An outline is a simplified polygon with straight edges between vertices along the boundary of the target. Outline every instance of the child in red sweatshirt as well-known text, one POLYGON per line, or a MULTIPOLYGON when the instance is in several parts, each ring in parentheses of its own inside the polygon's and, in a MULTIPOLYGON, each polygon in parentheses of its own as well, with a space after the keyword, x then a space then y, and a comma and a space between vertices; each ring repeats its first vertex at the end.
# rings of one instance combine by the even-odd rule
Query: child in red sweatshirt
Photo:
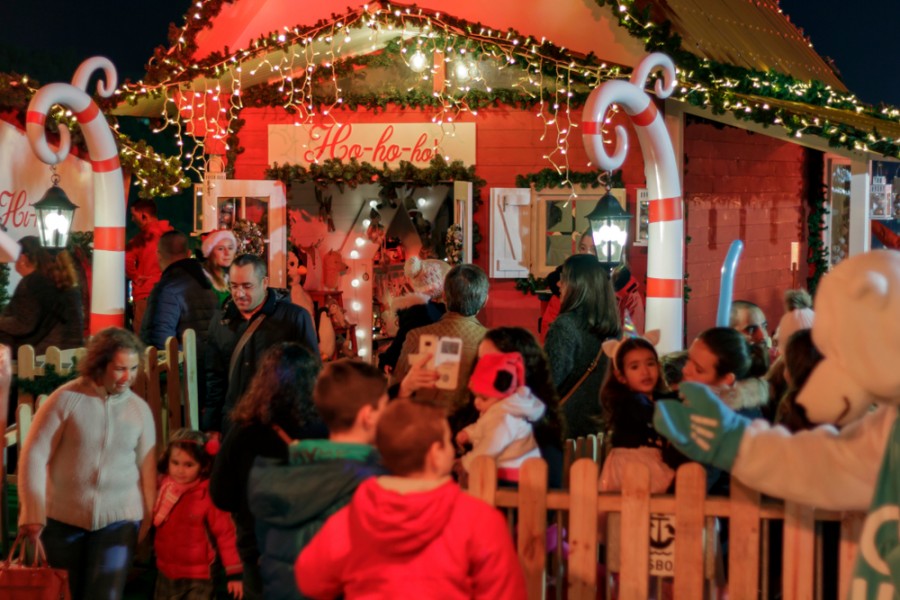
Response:
POLYGON ((342 595, 348 600, 356 598, 419 598, 515 600, 526 598, 524 579, 507 525, 501 513, 489 505, 464 493, 450 476, 454 461, 454 448, 447 419, 441 408, 408 400, 398 400, 388 405, 377 424, 376 443, 386 469, 394 475, 368 479, 359 486, 350 504, 331 517, 298 558, 294 571, 302 595, 316 599, 331 599, 342 595))

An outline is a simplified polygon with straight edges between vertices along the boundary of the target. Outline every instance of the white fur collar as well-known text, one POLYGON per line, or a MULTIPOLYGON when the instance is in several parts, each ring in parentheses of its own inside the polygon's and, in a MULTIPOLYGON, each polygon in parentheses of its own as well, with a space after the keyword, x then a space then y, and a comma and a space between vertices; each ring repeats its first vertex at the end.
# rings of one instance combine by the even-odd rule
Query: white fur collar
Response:
POLYGON ((395 311, 404 309, 418 305, 424 305, 431 299, 428 294, 418 293, 413 293, 391 299, 391 310, 395 311))

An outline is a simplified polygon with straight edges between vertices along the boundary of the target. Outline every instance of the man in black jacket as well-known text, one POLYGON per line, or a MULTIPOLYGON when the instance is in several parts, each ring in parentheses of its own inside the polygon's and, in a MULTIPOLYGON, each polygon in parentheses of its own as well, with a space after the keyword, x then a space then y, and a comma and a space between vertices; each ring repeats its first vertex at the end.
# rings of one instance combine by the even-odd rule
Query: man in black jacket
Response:
POLYGON ((184 330, 193 329, 196 334, 197 376, 198 403, 203 407, 206 388, 203 364, 209 327, 218 307, 218 299, 200 263, 192 257, 187 235, 177 230, 165 232, 159 239, 157 254, 162 275, 151 291, 141 324, 140 337, 147 344, 163 350, 168 337, 175 337, 181 346, 184 330))
POLYGON ((269 289, 266 264, 263 258, 250 254, 244 254, 235 258, 229 270, 231 297, 210 325, 206 356, 206 396, 201 417, 201 427, 205 430, 227 431, 230 426, 228 415, 246 389, 256 370, 257 363, 268 348, 279 342, 292 341, 305 344, 315 355, 319 355, 318 345, 311 318, 307 310, 292 303, 289 298, 269 289))
POLYGON ((173 230, 163 234, 159 240, 158 251, 159 262, 162 275, 150 294, 145 315, 141 325, 140 337, 147 344, 164 350, 167 337, 177 337, 180 345, 184 331, 189 328, 196 332, 198 345, 197 352, 198 357, 203 357, 203 348, 211 321, 217 308, 217 300, 211 284, 199 262, 192 257, 187 236, 179 231, 173 230))

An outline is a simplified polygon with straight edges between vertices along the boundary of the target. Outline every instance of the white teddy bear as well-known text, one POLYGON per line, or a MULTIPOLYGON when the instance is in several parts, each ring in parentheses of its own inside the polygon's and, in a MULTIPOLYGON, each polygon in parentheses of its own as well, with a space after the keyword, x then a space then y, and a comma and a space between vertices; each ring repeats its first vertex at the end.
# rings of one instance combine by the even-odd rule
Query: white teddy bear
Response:
POLYGON ((679 389, 682 401, 658 401, 653 424, 681 451, 694 460, 728 470, 741 482, 766 494, 826 509, 841 510, 868 510, 859 545, 859 553, 850 590, 850 600, 895 599, 900 579, 900 428, 896 425, 900 400, 900 251, 880 250, 848 258, 823 277, 815 298, 816 318, 812 328, 813 341, 825 357, 812 374, 798 399, 813 421, 852 422, 839 432, 829 425, 791 435, 787 429, 759 420, 752 422, 728 409, 705 385, 683 382, 679 389))

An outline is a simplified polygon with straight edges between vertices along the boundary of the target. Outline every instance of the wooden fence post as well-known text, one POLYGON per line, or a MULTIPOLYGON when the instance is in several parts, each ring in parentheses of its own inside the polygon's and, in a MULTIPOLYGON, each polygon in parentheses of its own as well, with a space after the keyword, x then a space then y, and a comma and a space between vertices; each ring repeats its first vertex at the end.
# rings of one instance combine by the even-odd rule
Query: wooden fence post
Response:
MULTIPOLYGON (((706 470, 698 463, 690 463, 679 467, 676 476, 675 524, 676 528, 675 543, 675 598, 703 598, 704 555, 703 546, 705 515, 704 505, 706 496, 706 470)), ((706 543, 714 544, 717 540, 711 539, 706 543)))
POLYGON ((156 431, 156 445, 158 452, 162 452, 164 448, 162 409, 159 379, 159 371, 158 352, 157 348, 151 346, 146 348, 145 353, 146 393, 145 399, 147 402, 153 415, 156 431))
POLYGON ((782 572, 784 600, 812 600, 814 596, 815 580, 815 512, 813 508, 792 502, 785 502, 783 567, 782 572))
POLYGON ((568 596, 569 600, 595 600, 597 592, 597 567, 598 491, 599 467, 591 458, 583 458, 575 461, 571 468, 570 479, 570 507, 568 537, 569 541, 568 596))
POLYGON ((760 551, 760 510, 761 494, 745 486, 733 477, 731 483, 731 504, 729 522, 729 596, 737 600, 758 598, 759 588, 760 551))
POLYGON ((859 541, 862 531, 865 515, 860 513, 845 514, 841 522, 839 560, 839 598, 849 598, 851 582, 857 554, 859 541))
POLYGON ((468 474, 468 492, 475 497, 479 498, 492 506, 496 506, 497 475, 496 470, 496 466, 493 458, 485 456, 479 456, 473 461, 471 469, 468 474))
POLYGON ((188 329, 183 333, 182 344, 183 368, 183 399, 185 415, 184 425, 193 430, 199 430, 199 404, 198 381, 198 371, 196 343, 196 332, 192 329, 188 329))
MULTIPOLYGON (((16 371, 19 379, 33 379, 43 373, 41 368, 40 370, 36 363, 36 357, 34 349, 31 345, 26 344, 19 347, 17 354, 17 364, 16 371)), ((32 394, 19 390, 17 403, 20 407, 23 404, 33 404, 34 398, 32 394)))
POLYGON ((623 600, 646 600, 648 596, 649 566, 650 485, 649 468, 643 464, 635 464, 624 471, 623 478, 621 528, 623 544, 620 551, 621 561, 621 569, 619 581, 620 597, 623 600), (627 538, 623 532, 628 532, 627 538))
POLYGON ((178 339, 170 336, 166 341, 166 359, 162 368, 166 375, 166 405, 168 409, 168 423, 167 434, 162 443, 167 442, 172 433, 183 426, 181 392, 181 382, 179 372, 179 354, 178 339))
POLYGON ((517 547, 519 557, 525 577, 528 600, 540 600, 544 598, 545 588, 547 514, 547 463, 540 458, 533 458, 524 462, 520 469, 518 491, 518 514, 517 547))

